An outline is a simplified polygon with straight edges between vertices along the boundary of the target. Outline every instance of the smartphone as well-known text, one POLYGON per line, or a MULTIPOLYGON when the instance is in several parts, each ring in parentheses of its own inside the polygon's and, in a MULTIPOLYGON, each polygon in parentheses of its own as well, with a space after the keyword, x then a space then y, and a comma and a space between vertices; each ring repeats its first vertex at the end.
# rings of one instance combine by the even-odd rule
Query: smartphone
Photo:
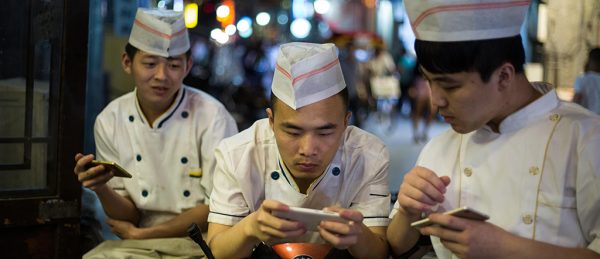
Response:
POLYGON ((338 213, 320 210, 306 208, 296 207, 289 207, 289 211, 273 211, 272 214, 277 217, 291 220, 298 221, 303 223, 307 230, 312 231, 318 231, 317 227, 322 220, 334 221, 343 223, 347 223, 349 221, 341 217, 338 213))
MULTIPOLYGON (((444 212, 443 214, 450 215, 458 217, 465 218, 473 220, 477 220, 484 221, 489 219, 489 216, 474 209, 464 206, 465 207, 460 207, 455 209, 444 212)), ((426 218, 421 220, 411 223, 411 227, 421 228, 433 224, 429 219, 430 218, 426 218)))
POLYGON ((132 178, 132 175, 129 173, 115 162, 103 161, 97 160, 93 160, 89 163, 93 166, 102 165, 106 166, 105 167, 105 168, 110 169, 113 173, 115 177, 119 177, 132 178))

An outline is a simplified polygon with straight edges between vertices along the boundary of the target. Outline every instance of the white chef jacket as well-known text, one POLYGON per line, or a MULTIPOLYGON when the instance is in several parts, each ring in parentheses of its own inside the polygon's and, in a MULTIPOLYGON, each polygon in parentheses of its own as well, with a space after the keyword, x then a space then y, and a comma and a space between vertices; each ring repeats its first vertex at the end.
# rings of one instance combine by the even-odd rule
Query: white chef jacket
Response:
POLYGON ((214 150, 220 140, 236 133, 237 129, 235 121, 222 104, 209 95, 199 90, 183 85, 170 108, 155 121, 153 127, 149 126, 139 106, 135 90, 112 101, 97 117, 95 127, 96 157, 101 160, 115 161, 133 175, 132 179, 114 177, 107 184, 121 195, 130 197, 142 212, 141 227, 149 226, 163 222, 190 208, 202 203, 208 203, 207 199, 212 187, 211 173, 214 169, 214 150))
MULTIPOLYGON (((586 247, 600 254, 600 156, 600 117, 572 103, 559 101, 555 90, 546 89, 547 93, 527 106, 509 116, 500 124, 499 133, 495 133, 488 126, 467 134, 459 134, 451 129, 430 141, 420 154, 417 164, 433 171, 439 176, 449 176, 452 180, 438 211, 444 211, 461 206, 469 206, 490 216, 489 222, 519 236, 564 247, 586 247)), ((432 242, 439 258, 456 258, 441 243, 438 238, 432 236, 432 242)), ((399 206, 397 201, 390 216, 395 214, 399 206)), ((539 90, 547 86, 536 83, 535 88, 539 90)))
MULTIPOLYGON (((368 227, 387 226, 389 221, 390 198, 388 185, 389 153, 384 144, 374 136, 351 125, 345 130, 342 142, 336 154, 324 173, 309 186, 306 195, 299 192, 292 176, 287 170, 280 157, 273 132, 267 118, 256 122, 248 129, 230 138, 224 139, 215 151, 217 163, 214 176, 214 187, 210 202, 209 222, 232 226, 241 221, 244 217, 257 210, 265 199, 277 200, 290 206, 294 206, 317 209, 335 205, 360 211, 364 217, 363 223, 368 227)), ((288 240, 279 240, 273 243, 292 242, 304 242, 319 243, 324 242, 317 232, 309 232, 302 237, 288 240)))

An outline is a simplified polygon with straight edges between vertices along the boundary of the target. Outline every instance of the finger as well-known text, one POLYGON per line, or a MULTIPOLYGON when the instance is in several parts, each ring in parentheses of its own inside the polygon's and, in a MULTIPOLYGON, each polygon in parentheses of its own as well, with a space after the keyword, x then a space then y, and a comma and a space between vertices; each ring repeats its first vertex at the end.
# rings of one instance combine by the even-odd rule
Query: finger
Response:
POLYGON ((106 169, 103 165, 99 165, 99 166, 92 167, 85 171, 78 174, 78 178, 80 182, 85 181, 104 175, 107 175, 104 173, 108 171, 106 169))
POLYGON ((448 186, 450 184, 451 180, 449 176, 441 176, 440 179, 445 184, 443 185, 448 186))
POLYGON ((116 221, 115 220, 111 218, 107 218, 106 223, 108 225, 112 227, 112 225, 113 227, 116 221))
POLYGON ((257 220, 260 225, 264 225, 278 230, 285 231, 291 231, 304 228, 304 224, 301 222, 279 218, 267 212, 258 213, 257 220))
MULTIPOLYGON (((403 182, 402 190, 401 194, 419 202, 424 203, 429 206, 433 206, 442 201, 439 201, 434 197, 427 192, 426 187, 418 187, 414 185, 408 183, 404 184, 403 182)), ((437 198, 443 200, 443 195, 435 190, 435 188, 430 188, 429 192, 435 192, 436 195, 438 195, 437 198)))
POLYGON ((353 221, 357 223, 362 223, 363 219, 363 217, 362 213, 356 210, 348 209, 342 209, 338 211, 338 213, 342 218, 347 219, 351 221, 353 221))
POLYGON ((261 205, 261 209, 265 210, 269 212, 274 211, 272 210, 288 211, 290 207, 285 204, 275 200, 265 200, 261 205))
POLYGON ((413 183, 415 188, 417 188, 422 191, 431 199, 439 203, 444 201, 444 197, 445 189, 441 191, 435 186, 432 183, 425 179, 421 178, 419 178, 413 183))
POLYGON ((460 242, 460 236, 459 236, 461 232, 456 230, 451 229, 438 225, 429 225, 431 226, 424 227, 419 230, 422 235, 426 235, 440 237, 438 238, 443 239, 455 242, 460 242))
POLYGON ((346 249, 350 247, 351 246, 356 244, 358 240, 358 236, 356 235, 340 235, 329 232, 328 230, 319 226, 319 233, 323 239, 330 243, 330 244, 338 249, 346 249))
POLYGON ((429 215, 430 220, 435 223, 449 229, 458 230, 456 231, 461 231, 466 229, 469 223, 469 220, 467 219, 462 218, 449 215, 446 215, 438 213, 434 213, 434 214, 429 215))
POLYGON ((398 201, 401 207, 405 209, 408 213, 421 215, 421 212, 428 212, 432 209, 432 205, 428 205, 415 200, 407 196, 403 195, 399 195, 398 197, 398 201))
POLYGON ((113 174, 114 173, 110 172, 109 173, 98 176, 88 180, 82 181, 82 186, 93 190, 109 181, 113 176, 113 174))
POLYGON ((444 182, 432 171, 424 167, 416 167, 416 174, 422 178, 427 181, 432 185, 440 192, 445 193, 446 189, 444 182))
POLYGON ((361 233, 362 232, 360 227, 354 222, 343 223, 331 221, 323 221, 318 225, 322 228, 332 233, 342 235, 356 235, 361 233))
POLYGON ((79 153, 78 152, 75 156, 75 161, 77 161, 84 156, 83 154, 79 153))
POLYGON ((302 228, 288 231, 284 231, 277 229, 271 227, 266 225, 260 225, 258 230, 262 233, 261 237, 262 235, 261 241, 265 241, 269 240, 273 238, 285 238, 296 237, 302 235, 306 232, 306 230, 302 228))
POLYGON ((86 171, 88 163, 92 161, 94 158, 94 157, 91 153, 90 155, 82 156, 80 156, 76 163, 74 170, 75 173, 78 174, 83 172, 86 171))

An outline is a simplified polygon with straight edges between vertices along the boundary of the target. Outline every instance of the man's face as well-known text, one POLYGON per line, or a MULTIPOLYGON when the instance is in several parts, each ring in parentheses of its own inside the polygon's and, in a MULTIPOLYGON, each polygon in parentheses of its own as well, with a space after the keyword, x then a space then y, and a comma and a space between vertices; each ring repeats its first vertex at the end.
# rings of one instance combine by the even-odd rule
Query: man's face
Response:
POLYGON ((184 78, 190 70, 192 64, 191 59, 186 58, 185 53, 174 57, 166 58, 150 54, 140 50, 134 56, 133 61, 124 53, 122 57, 122 64, 125 71, 133 77, 137 90, 137 96, 139 101, 143 104, 166 109, 172 102, 177 92, 181 86, 184 78))
POLYGON ((275 115, 271 109, 267 109, 269 120, 275 136, 279 152, 285 164, 296 179, 311 180, 315 179, 323 173, 333 158, 341 142, 343 133, 347 126, 350 114, 346 110, 341 95, 335 95, 324 100, 294 110, 280 100, 274 103, 275 115))
POLYGON ((478 129, 495 119, 501 112, 503 101, 498 90, 497 79, 497 73, 493 73, 490 79, 487 83, 483 82, 477 72, 463 72, 448 74, 433 74, 422 68, 423 74, 430 84, 432 96, 431 100, 433 105, 457 133, 467 133, 478 129))

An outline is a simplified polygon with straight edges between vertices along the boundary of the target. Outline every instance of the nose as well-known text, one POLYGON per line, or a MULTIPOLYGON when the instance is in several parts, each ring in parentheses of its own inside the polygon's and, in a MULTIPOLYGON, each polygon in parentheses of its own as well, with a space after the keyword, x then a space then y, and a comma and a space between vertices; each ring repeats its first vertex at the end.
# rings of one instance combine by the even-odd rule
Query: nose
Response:
POLYGON ((430 84, 431 92, 431 105, 435 108, 443 108, 447 106, 448 104, 447 100, 444 95, 443 90, 442 90, 438 87, 435 86, 435 84, 430 84))
POLYGON ((155 79, 161 81, 165 79, 166 77, 166 69, 167 69, 165 64, 158 64, 155 71, 154 76, 155 79))
POLYGON ((309 156, 307 157, 314 156, 317 152, 318 141, 317 138, 312 134, 305 134, 301 139, 299 145, 299 152, 301 156, 309 156))

